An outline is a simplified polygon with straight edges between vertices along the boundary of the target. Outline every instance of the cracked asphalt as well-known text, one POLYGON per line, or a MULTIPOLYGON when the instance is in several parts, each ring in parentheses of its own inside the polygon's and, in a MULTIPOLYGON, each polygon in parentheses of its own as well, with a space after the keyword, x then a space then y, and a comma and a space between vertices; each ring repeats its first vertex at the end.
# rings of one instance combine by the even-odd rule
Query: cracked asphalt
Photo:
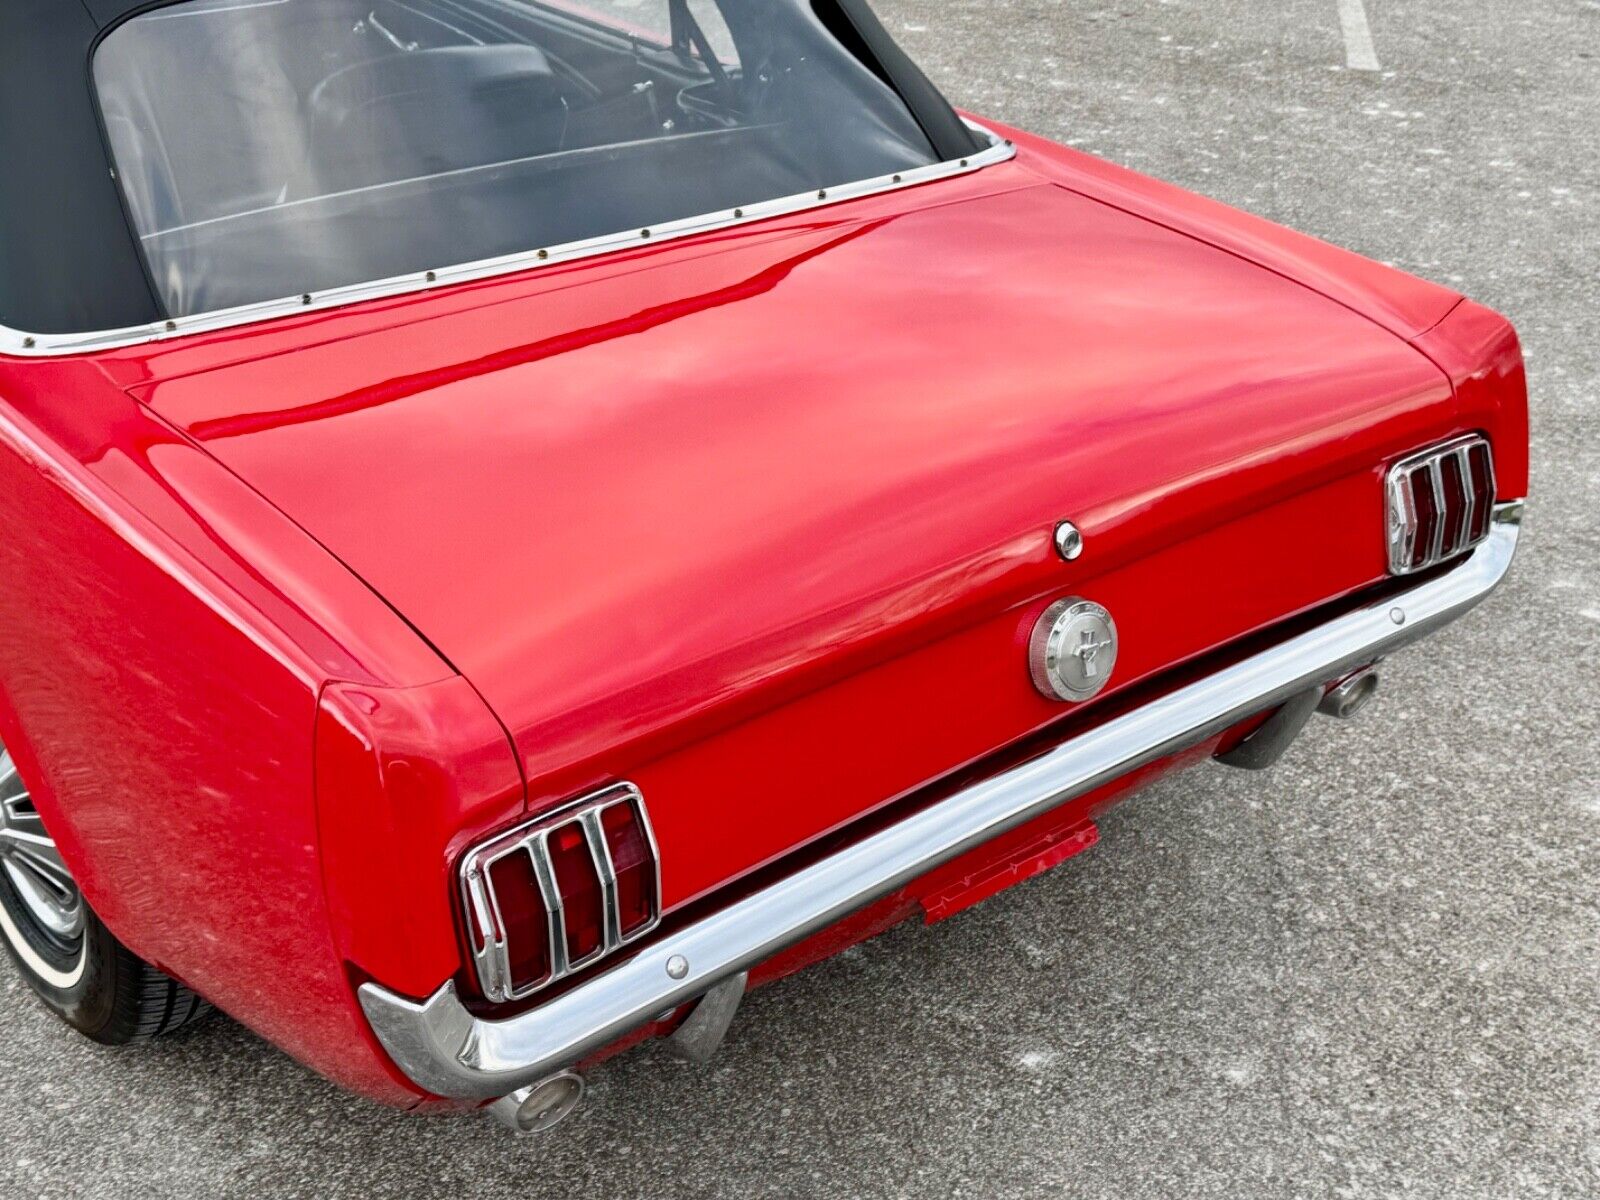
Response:
POLYGON ((780 1197, 1593 1197, 1600 1192, 1600 380, 1600 4, 1590 0, 1366 0, 1379 72, 1349 70, 1338 0, 877 0, 888 25, 958 103, 1195 189, 1456 287, 1514 317, 1529 349, 1534 411, 1534 492, 1524 550, 1506 588, 1451 632, 1391 662, 1381 698, 1354 724, 1319 721, 1277 770, 1262 777, 1209 768, 1167 781, 1110 815, 1097 849, 940 927, 905 927, 749 999, 719 1060, 700 1071, 645 1048, 597 1071, 586 1111, 549 1140, 514 1139, 483 1121, 409 1119, 344 1095, 225 1019, 140 1052, 95 1048, 53 1023, 0 964, 0 1197, 780 1197))

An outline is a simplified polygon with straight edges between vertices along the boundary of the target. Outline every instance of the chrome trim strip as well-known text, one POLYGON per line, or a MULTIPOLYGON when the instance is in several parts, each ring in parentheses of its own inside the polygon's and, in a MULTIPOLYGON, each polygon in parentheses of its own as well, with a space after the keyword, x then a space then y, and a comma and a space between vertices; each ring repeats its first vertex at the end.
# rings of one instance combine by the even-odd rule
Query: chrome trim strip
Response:
POLYGON ((1188 747, 1312 687, 1337 679, 1435 631, 1474 607, 1492 592, 1510 568, 1518 541, 1521 501, 1497 507, 1492 535, 1454 568, 1397 595, 1372 602, 1152 701, 1019 766, 982 781, 642 949, 637 954, 531 1011, 502 1021, 476 1018, 459 1001, 452 981, 420 1004, 367 982, 358 993, 373 1030, 396 1063, 418 1086, 435 1095, 465 1099, 495 1098, 576 1062, 671 1008, 681 1005, 936 867, 1044 812, 1188 747))
POLYGON ((1395 573, 1408 566, 1414 554, 1419 526, 1419 519, 1409 485, 1410 472, 1397 467, 1391 469, 1387 477, 1387 529, 1390 573, 1395 573))
POLYGON ((644 229, 634 229, 560 245, 332 289, 122 329, 66 334, 30 333, 0 325, 0 355, 19 357, 54 357, 94 352, 153 342, 432 289, 569 262, 631 248, 749 224, 971 173, 1016 157, 1014 145, 978 123, 968 120, 967 126, 989 140, 989 147, 969 157, 728 210, 698 215, 644 229))
POLYGON ((1436 516, 1429 560, 1430 564, 1441 562, 1446 557, 1445 534, 1450 519, 1449 504, 1444 484, 1442 463, 1447 454, 1432 458, 1425 468, 1434 499, 1436 516))
POLYGON ((481 948, 469 938, 469 944, 477 969, 478 977, 486 989, 498 991, 508 985, 500 976, 500 965, 506 961, 507 945, 496 899, 490 895, 482 869, 475 865, 464 873, 468 906, 468 917, 475 925, 482 944, 481 948))
MULTIPOLYGON (((548 847, 549 829, 544 829, 522 847, 531 857, 533 868, 547 916, 550 974, 545 982, 551 982, 569 973, 571 966, 565 931, 565 909, 551 863, 548 847)), ((482 981, 486 995, 493 999, 512 999, 518 995, 508 961, 503 963, 500 975, 503 981, 503 991, 498 995, 491 991, 487 982, 482 981)))
POLYGON ((1471 545, 1477 528, 1477 508, 1480 498, 1476 494, 1471 475, 1470 446, 1465 444, 1453 454, 1462 480, 1465 509, 1458 537, 1451 547, 1452 555, 1460 553, 1471 545))
POLYGON ((622 945, 617 878, 614 865, 600 820, 600 810, 589 810, 581 819, 586 841, 602 890, 602 908, 604 923, 602 953, 610 953, 622 945))

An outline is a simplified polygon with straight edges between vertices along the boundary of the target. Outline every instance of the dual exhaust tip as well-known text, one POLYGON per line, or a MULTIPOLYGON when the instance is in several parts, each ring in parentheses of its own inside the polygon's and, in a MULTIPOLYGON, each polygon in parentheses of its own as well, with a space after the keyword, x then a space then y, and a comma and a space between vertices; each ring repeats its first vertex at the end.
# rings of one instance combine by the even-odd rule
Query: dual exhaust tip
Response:
MULTIPOLYGON (((574 1070, 564 1070, 488 1104, 486 1111, 500 1124, 518 1134, 544 1134, 555 1128, 578 1108, 586 1091, 585 1079, 574 1070)), ((666 1040, 667 1051, 700 1067, 709 1063, 720 1047, 748 988, 748 972, 741 972, 718 983, 699 999, 689 1014, 666 1040)), ((676 1008, 659 1019, 665 1020, 676 1014, 676 1008)))
POLYGON ((517 1090, 487 1106, 487 1111, 498 1123, 519 1134, 544 1134, 555 1128, 578 1108, 587 1089, 582 1076, 571 1070, 557 1073, 529 1086, 517 1090))
POLYGON ((1371 664, 1338 681, 1330 689, 1320 685, 1308 689, 1292 697, 1275 710, 1259 727, 1231 749, 1217 755, 1217 761, 1227 766, 1254 771, 1266 770, 1277 764, 1315 712, 1341 719, 1351 719, 1371 700, 1379 684, 1376 664, 1371 664))
POLYGON ((1369 666, 1342 680, 1327 692, 1316 709, 1321 714, 1340 719, 1352 719, 1372 698, 1378 689, 1380 678, 1376 666, 1369 666))

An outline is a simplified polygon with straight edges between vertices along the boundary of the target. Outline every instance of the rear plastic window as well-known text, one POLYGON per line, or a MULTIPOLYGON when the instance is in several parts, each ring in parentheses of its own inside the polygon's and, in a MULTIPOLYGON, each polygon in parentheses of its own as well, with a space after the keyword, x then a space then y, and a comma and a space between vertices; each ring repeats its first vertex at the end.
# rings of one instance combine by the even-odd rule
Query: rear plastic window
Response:
POLYGON ((191 0, 143 13, 112 31, 95 56, 94 76, 114 162, 146 263, 169 316, 178 317, 531 251, 930 165, 936 154, 902 99, 827 32, 807 0, 404 0, 191 0))

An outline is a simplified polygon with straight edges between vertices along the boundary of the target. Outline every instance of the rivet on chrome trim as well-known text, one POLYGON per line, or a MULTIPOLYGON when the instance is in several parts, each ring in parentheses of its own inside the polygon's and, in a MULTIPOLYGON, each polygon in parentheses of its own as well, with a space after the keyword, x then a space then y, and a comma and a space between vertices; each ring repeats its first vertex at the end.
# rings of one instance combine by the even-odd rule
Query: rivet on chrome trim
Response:
POLYGON ((1407 619, 1406 613, 1400 607, 1396 607, 1390 610, 1389 616, 1392 623, 1398 626, 1403 626, 1407 619))
POLYGON ((675 980, 682 980, 687 976, 690 966, 688 959, 681 955, 673 955, 666 963, 665 970, 669 977, 675 980))

